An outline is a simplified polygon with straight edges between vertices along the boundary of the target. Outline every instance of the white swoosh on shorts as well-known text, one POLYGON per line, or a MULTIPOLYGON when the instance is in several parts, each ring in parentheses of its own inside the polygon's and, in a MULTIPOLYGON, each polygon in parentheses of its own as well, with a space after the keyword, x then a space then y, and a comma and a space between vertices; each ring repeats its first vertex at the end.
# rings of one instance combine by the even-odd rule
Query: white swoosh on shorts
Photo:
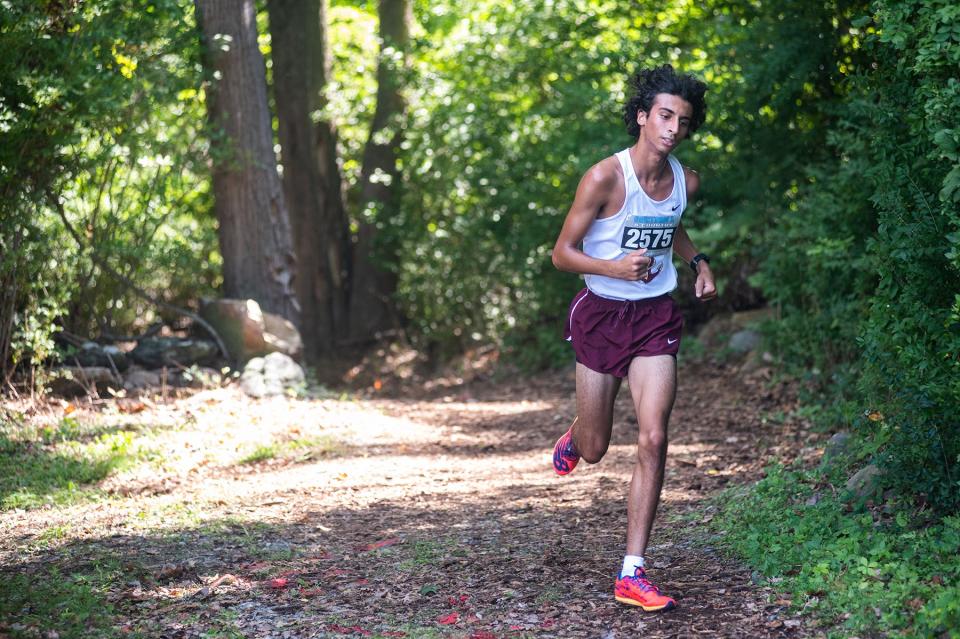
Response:
POLYGON ((677 342, 679 340, 677 339, 672 340, 668 338, 667 337, 667 341, 668 345, 671 345, 677 342))

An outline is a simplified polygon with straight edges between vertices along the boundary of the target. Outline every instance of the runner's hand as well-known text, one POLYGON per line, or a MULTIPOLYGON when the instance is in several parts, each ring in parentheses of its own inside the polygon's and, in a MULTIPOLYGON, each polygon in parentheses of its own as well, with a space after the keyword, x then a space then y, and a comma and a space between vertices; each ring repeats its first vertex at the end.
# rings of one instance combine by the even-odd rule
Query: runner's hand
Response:
POLYGON ((717 292, 713 275, 707 262, 701 261, 698 267, 698 273, 695 285, 695 291, 696 297, 702 301, 706 301, 717 297, 717 292))
POLYGON ((621 279, 632 281, 636 281, 640 280, 646 276, 653 262, 653 258, 645 255, 647 249, 639 249, 627 254, 623 259, 610 262, 613 268, 613 272, 612 276, 621 279))

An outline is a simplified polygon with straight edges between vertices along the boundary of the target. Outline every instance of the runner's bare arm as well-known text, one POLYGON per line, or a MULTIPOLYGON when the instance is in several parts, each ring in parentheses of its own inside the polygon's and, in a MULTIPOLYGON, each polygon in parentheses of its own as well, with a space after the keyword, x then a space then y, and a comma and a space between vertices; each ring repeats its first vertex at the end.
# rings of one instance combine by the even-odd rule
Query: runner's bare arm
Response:
MULTIPOLYGON (((700 261, 698 265, 697 277, 695 285, 695 296, 703 301, 715 298, 717 294, 714 277, 707 261, 700 261)), ((687 265, 699 252, 689 237, 681 222, 677 229, 674 242, 674 251, 687 265)), ((687 187, 687 202, 692 202, 699 189, 700 181, 699 176, 694 170, 684 167, 687 187)))
POLYGON ((572 205, 553 249, 552 262, 559 270, 582 274, 594 274, 635 281, 644 277, 652 262, 651 258, 644 256, 645 248, 629 253, 621 260, 604 260, 588 256, 579 247, 592 222, 609 206, 616 206, 615 197, 618 188, 623 191, 623 181, 616 158, 608 158, 590 168, 581 180, 572 205))

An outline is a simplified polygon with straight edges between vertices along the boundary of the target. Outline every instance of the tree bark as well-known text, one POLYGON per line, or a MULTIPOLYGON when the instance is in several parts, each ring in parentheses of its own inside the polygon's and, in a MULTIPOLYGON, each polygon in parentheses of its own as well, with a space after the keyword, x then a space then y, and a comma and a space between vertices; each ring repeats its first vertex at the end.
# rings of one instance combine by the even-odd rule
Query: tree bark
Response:
MULTIPOLYGON (((402 120, 406 105, 401 92, 408 44, 411 6, 408 0, 380 0, 378 5, 381 45, 377 74, 378 83, 376 109, 369 139, 364 151, 361 182, 363 207, 374 206, 378 219, 388 219, 399 206, 400 188, 400 173, 397 167, 398 150, 402 139, 402 120)), ((366 221, 361 221, 355 249, 354 274, 350 312, 350 336, 355 339, 372 338, 379 331, 394 327, 398 323, 393 297, 396 287, 396 275, 388 264, 395 261, 395 249, 377 244, 377 227, 366 221)))
POLYGON ((272 42, 273 76, 283 167, 283 184, 290 212, 298 270, 297 294, 302 308, 302 332, 308 359, 316 360, 331 352, 337 337, 343 334, 346 323, 350 242, 349 229, 344 203, 343 182, 337 162, 337 132, 332 122, 318 117, 326 102, 323 91, 328 80, 330 67, 326 18, 327 0, 269 0, 268 5, 272 42))
POLYGON ((198 22, 202 31, 207 65, 214 76, 207 93, 208 112, 213 131, 210 150, 214 160, 213 182, 220 248, 223 259, 224 293, 227 297, 255 299, 264 310, 278 314, 300 325, 299 306, 294 289, 296 268, 289 220, 274 152, 264 62, 257 43, 255 0, 196 0, 198 22))

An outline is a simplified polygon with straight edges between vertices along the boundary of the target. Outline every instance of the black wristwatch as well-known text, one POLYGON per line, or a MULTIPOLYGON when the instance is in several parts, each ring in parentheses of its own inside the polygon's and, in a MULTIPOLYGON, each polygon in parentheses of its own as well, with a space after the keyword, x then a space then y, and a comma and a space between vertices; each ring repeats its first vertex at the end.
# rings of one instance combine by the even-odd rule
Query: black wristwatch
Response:
POLYGON ((699 253, 693 257, 689 264, 689 265, 694 272, 697 273, 699 264, 702 261, 710 264, 710 257, 703 253, 699 253))

